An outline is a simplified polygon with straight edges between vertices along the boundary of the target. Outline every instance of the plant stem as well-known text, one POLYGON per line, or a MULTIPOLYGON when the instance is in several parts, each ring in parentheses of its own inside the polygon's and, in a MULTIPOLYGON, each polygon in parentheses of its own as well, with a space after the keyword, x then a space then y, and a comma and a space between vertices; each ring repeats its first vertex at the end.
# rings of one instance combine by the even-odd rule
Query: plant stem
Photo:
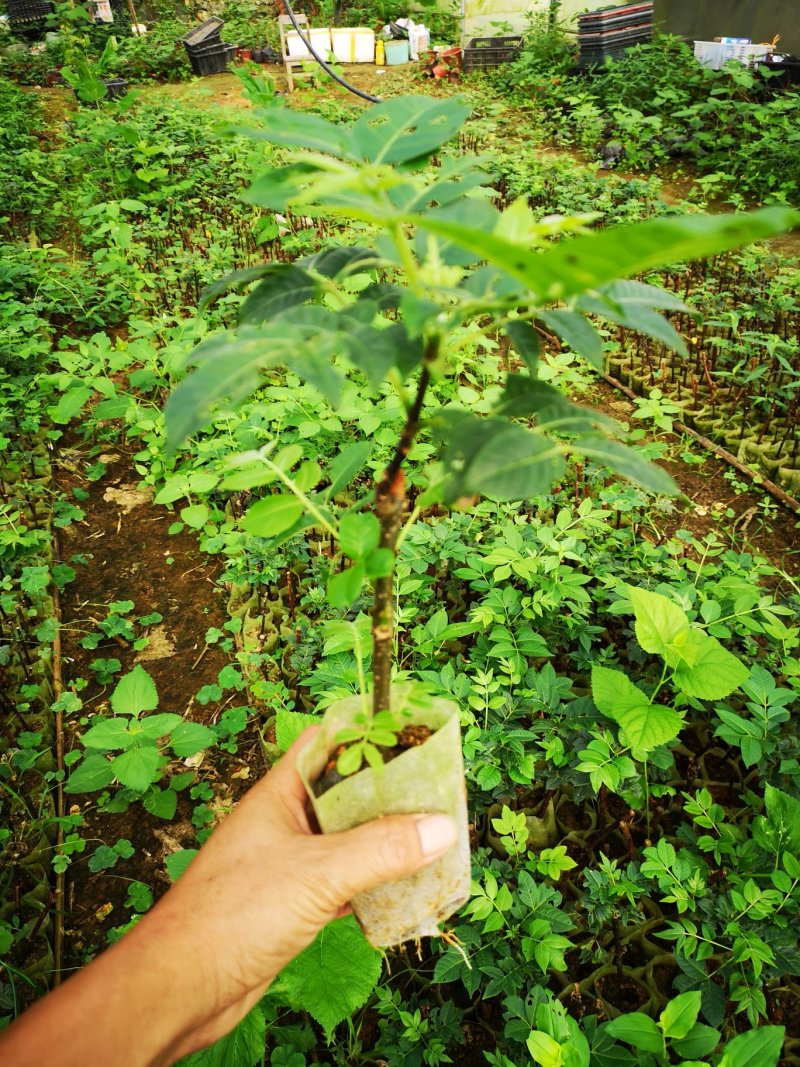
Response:
MULTIPOLYGON (((418 430, 423 403, 430 381, 430 366, 438 356, 439 337, 429 340, 425 350, 422 368, 414 402, 408 412, 403 430, 395 452, 376 486, 376 512, 381 528, 380 547, 390 549, 395 555, 406 500, 405 479, 402 466, 410 451, 418 430)), ((373 714, 389 709, 394 634, 393 592, 394 564, 390 574, 375 581, 372 617, 373 651, 373 714)))

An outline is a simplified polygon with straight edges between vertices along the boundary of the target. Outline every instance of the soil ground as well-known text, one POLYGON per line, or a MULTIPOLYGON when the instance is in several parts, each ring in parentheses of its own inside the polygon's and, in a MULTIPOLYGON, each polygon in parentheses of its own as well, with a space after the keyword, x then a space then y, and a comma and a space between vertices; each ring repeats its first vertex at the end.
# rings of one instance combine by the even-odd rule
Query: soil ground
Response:
MULTIPOLYGON (((100 481, 90 482, 81 474, 89 462, 85 447, 74 440, 57 460, 57 481, 62 492, 83 489, 90 495, 81 505, 86 517, 60 533, 59 548, 64 562, 79 555, 78 576, 62 595, 64 678, 66 687, 84 678, 90 682, 80 695, 87 713, 106 708, 113 685, 99 686, 90 665, 94 659, 117 657, 124 673, 139 662, 155 680, 161 711, 176 712, 191 720, 209 724, 222 712, 224 703, 197 704, 193 697, 203 685, 216 683, 218 672, 232 659, 217 646, 204 644, 209 627, 222 628, 227 618, 223 588, 218 585, 219 565, 214 557, 200 552, 195 534, 187 529, 171 536, 167 531, 176 516, 165 508, 152 506, 152 493, 142 485, 129 457, 118 444, 100 455, 108 470, 100 481), (159 612, 163 621, 138 632, 148 636, 148 646, 137 652, 130 643, 106 638, 95 651, 82 648, 79 641, 106 617, 109 603, 128 600, 136 605, 129 619, 159 612)), ((147 814, 138 803, 121 815, 97 811, 95 794, 67 797, 84 814, 87 852, 69 868, 66 895, 66 967, 75 966, 105 943, 107 931, 130 918, 122 906, 131 879, 147 883, 157 898, 169 885, 163 858, 178 848, 197 846, 191 821, 192 803, 184 791, 175 821, 165 822, 147 814), (85 861, 98 845, 125 838, 135 847, 135 855, 112 870, 92 874, 85 861)), ((238 756, 191 758, 187 762, 214 790, 214 807, 221 812, 232 805, 248 778, 265 770, 257 735, 249 734, 240 741, 238 756)), ((66 752, 76 744, 74 735, 66 737, 66 752)), ((187 769, 176 760, 175 773, 187 769)))

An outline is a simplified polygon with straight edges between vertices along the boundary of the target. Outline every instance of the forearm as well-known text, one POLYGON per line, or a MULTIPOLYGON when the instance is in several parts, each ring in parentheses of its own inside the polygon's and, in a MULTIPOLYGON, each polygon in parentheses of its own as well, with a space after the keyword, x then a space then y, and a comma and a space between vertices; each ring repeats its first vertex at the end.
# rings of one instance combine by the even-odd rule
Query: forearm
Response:
POLYGON ((180 918, 158 908, 126 937, 34 1007, 0 1037, 0 1061, 6 1067, 104 1067, 163 1067, 196 1046, 191 1036, 207 1022, 210 1007, 215 1007, 212 971, 202 958, 202 945, 193 944, 190 930, 180 928, 180 918))

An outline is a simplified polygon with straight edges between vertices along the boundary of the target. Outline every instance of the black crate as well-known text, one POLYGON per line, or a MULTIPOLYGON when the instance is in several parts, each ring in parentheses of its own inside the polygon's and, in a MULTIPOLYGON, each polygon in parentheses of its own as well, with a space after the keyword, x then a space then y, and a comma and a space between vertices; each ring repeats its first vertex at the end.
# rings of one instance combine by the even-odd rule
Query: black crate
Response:
POLYGON ((589 31, 581 31, 577 36, 580 43, 613 40, 634 36, 650 36, 652 32, 652 23, 646 22, 638 22, 634 24, 604 29, 593 29, 589 31))
POLYGON ((207 55, 212 55, 230 46, 220 40, 215 40, 196 46, 189 46, 184 44, 185 49, 190 59, 197 58, 207 55))
POLYGON ((800 61, 790 59, 778 60, 768 57, 768 58, 755 60, 754 66, 757 73, 762 74, 765 68, 773 73, 769 78, 765 78, 766 86, 777 89, 794 88, 800 84, 800 61))
POLYGON ((52 3, 41 0, 18 0, 18 2, 13 2, 13 0, 7 0, 7 11, 9 19, 13 20, 20 19, 39 18, 44 17, 52 13, 53 9, 52 3))
POLYGON ((503 63, 510 62, 519 57, 522 41, 522 36, 506 36, 491 38, 478 38, 472 39, 463 51, 463 70, 467 72, 495 67, 503 63))
POLYGON ((222 19, 216 16, 212 16, 199 25, 190 30, 182 39, 187 51, 203 44, 207 44, 215 41, 219 41, 221 28, 224 23, 222 19))
POLYGON ((190 62, 194 73, 199 76, 205 76, 213 74, 226 72, 230 60, 236 53, 236 45, 221 44, 214 51, 210 50, 200 55, 190 55, 190 62))
POLYGON ((625 21, 640 20, 643 16, 652 18, 653 10, 652 0, 645 2, 601 9, 596 11, 578 15, 578 22, 579 26, 625 21))

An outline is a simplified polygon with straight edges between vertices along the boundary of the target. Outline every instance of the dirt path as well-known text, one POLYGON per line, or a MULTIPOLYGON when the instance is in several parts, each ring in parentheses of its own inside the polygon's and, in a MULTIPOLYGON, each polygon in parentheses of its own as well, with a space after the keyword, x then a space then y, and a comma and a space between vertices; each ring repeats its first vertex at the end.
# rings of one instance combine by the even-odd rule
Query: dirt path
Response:
MULTIPOLYGON (((223 708, 219 702, 199 705, 194 696, 202 686, 215 683, 220 670, 234 658, 216 645, 205 646, 204 636, 210 627, 222 628, 227 619, 223 592, 216 583, 220 569, 215 557, 201 554, 192 530, 170 535, 166 532, 176 516, 152 504, 152 493, 138 487, 139 479, 127 454, 117 446, 98 457, 108 470, 99 481, 88 481, 84 472, 91 461, 79 442, 59 457, 58 482, 62 491, 85 490, 89 495, 80 505, 86 516, 59 534, 61 558, 77 568, 77 579, 66 589, 62 599, 64 673, 66 686, 78 690, 86 712, 104 711, 115 681, 100 685, 90 663, 99 659, 118 659, 122 665, 116 677, 141 663, 157 684, 160 711, 176 712, 196 722, 214 722, 223 708), (147 645, 137 651, 130 640, 105 637, 94 651, 84 648, 79 642, 107 616, 110 603, 127 601, 136 606, 123 617, 136 620, 158 613, 162 620, 136 626, 136 636, 147 636, 147 645)), ((197 846, 190 789, 181 792, 177 815, 169 822, 148 814, 138 802, 116 815, 98 810, 98 793, 67 796, 67 805, 77 805, 87 821, 81 831, 88 845, 69 867, 66 894, 66 966, 76 966, 104 945, 109 929, 124 924, 132 914, 123 905, 132 879, 146 884, 157 898, 169 884, 163 857, 178 848, 197 846), (135 851, 111 870, 92 873, 87 861, 100 843, 111 845, 122 838, 130 841, 135 851)), ((246 735, 235 756, 212 750, 183 762, 196 769, 196 783, 208 783, 213 791, 212 810, 227 808, 251 774, 264 767, 256 735, 246 735)), ((73 717, 67 728, 66 751, 76 747, 80 724, 73 717)), ((188 769, 176 760, 175 772, 188 769)), ((236 693, 238 705, 247 702, 236 693)))

